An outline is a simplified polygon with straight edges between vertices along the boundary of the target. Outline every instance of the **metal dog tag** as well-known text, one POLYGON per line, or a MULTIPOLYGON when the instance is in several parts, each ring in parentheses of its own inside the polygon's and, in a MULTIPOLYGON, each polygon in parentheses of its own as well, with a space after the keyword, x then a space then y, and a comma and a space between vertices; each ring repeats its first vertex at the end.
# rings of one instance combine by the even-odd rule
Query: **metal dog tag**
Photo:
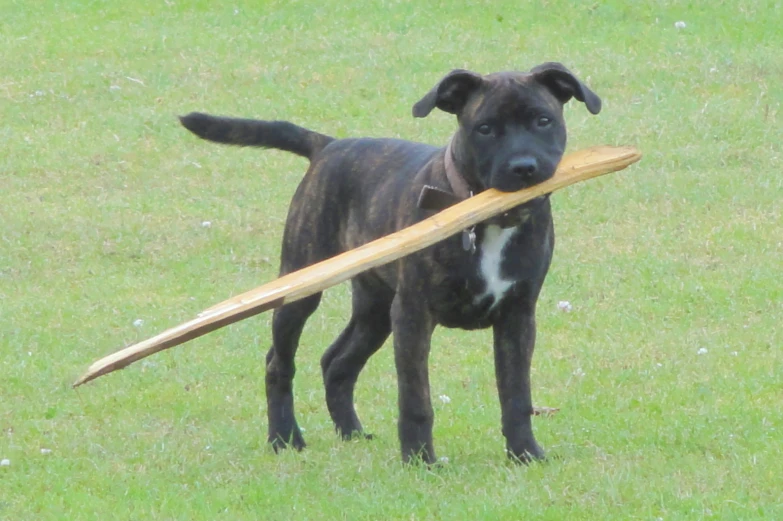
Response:
POLYGON ((476 250, 476 240, 475 227, 471 227, 471 228, 463 231, 462 236, 462 246, 465 251, 469 251, 474 254, 476 250))

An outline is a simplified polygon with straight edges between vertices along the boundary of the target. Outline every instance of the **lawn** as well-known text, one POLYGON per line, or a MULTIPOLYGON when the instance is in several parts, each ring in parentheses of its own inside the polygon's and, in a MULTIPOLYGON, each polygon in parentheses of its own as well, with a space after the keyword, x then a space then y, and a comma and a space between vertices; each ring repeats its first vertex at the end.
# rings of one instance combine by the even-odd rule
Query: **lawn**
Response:
POLYGON ((773 1, 537 2, 289 1, 0 1, 0 460, 0 520, 150 519, 380 519, 723 520, 783 519, 783 111, 783 4, 773 1), (298 416, 309 445, 305 452, 276 455, 267 447, 262 361, 270 340, 268 314, 246 320, 75 390, 70 385, 94 359, 190 318, 203 308, 275 278, 285 211, 307 162, 282 152, 224 147, 199 141, 179 126, 175 115, 195 111, 292 121, 334 136, 391 136, 444 145, 456 125, 444 112, 413 120, 410 107, 450 69, 523 70, 552 59, 566 64, 603 98, 604 110, 594 118, 579 103, 567 107, 570 151, 597 144, 633 144, 644 151, 643 161, 623 172, 563 190, 552 197, 559 244, 538 308, 539 335, 533 375, 535 404, 561 409, 555 416, 535 419, 536 436, 552 457, 547 463, 518 467, 504 457, 489 333, 438 329, 431 354, 436 450, 449 461, 434 470, 401 466, 396 431, 396 383, 389 345, 371 360, 358 385, 357 407, 374 440, 343 443, 335 436, 323 399, 319 357, 347 320, 350 292, 345 284, 329 290, 302 338, 296 382, 298 416), (564 299, 573 305, 570 313, 557 308, 564 299))

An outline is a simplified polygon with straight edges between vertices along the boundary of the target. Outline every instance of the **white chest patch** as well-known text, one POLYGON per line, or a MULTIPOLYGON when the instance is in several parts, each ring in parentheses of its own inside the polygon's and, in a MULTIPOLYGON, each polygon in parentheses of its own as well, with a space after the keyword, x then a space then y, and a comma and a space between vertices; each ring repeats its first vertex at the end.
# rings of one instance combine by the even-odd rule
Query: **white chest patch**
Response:
POLYGON ((486 288, 484 292, 473 300, 477 303, 489 296, 494 296, 494 301, 492 306, 496 305, 513 284, 513 280, 502 279, 501 269, 504 248, 517 231, 517 228, 501 228, 496 225, 489 225, 484 231, 480 246, 480 273, 486 284, 486 288))

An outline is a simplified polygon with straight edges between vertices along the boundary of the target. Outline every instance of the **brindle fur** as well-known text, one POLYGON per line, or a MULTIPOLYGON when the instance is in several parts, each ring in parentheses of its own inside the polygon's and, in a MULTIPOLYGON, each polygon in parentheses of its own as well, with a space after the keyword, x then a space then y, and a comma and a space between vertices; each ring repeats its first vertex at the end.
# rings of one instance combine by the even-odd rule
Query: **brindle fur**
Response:
MULTIPOLYGON (((431 338, 436 325, 466 329, 493 328, 495 368, 508 456, 523 461, 545 457, 532 432, 531 417, 530 365, 535 343, 535 305, 553 253, 554 235, 549 198, 540 198, 514 209, 510 223, 518 229, 502 251, 501 277, 514 283, 497 301, 492 295, 479 298, 488 286, 481 273, 482 244, 489 222, 476 227, 478 251, 472 253, 463 249, 459 234, 397 261, 358 275, 352 279, 352 315, 347 325, 321 358, 327 406, 339 434, 346 440, 365 432, 354 408, 354 386, 365 363, 393 332, 399 406, 398 428, 403 460, 437 461, 432 440, 433 415, 427 366, 431 338)), ((311 163, 292 200, 284 232, 280 275, 290 273, 411 225, 433 214, 415 206, 424 185, 450 190, 444 169, 444 148, 394 139, 335 139, 288 123, 226 118, 194 113, 180 118, 184 126, 202 138, 227 144, 279 148, 307 157, 311 163)), ((552 177, 567 142, 561 106, 571 98, 584 102, 592 114, 600 112, 600 99, 561 64, 546 63, 526 72, 503 72, 484 76, 460 69, 450 72, 414 106, 413 115, 422 118, 436 108, 456 115, 460 126, 453 137, 454 163, 476 193, 489 187, 512 192, 552 177)), ((266 359, 266 388, 270 442, 276 450, 289 445, 301 450, 306 445, 294 415, 292 384, 295 371, 294 358, 305 322, 319 305, 320 293, 274 310, 272 344, 266 359)))

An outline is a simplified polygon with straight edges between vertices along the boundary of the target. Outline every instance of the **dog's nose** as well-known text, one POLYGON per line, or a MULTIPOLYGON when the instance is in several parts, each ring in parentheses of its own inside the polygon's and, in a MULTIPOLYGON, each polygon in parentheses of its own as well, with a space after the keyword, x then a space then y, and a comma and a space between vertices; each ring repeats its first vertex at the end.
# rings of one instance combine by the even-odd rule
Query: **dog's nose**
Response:
POLYGON ((509 164, 509 167, 512 173, 521 177, 531 177, 538 171, 538 164, 535 158, 527 156, 529 157, 523 157, 512 159, 509 164))

